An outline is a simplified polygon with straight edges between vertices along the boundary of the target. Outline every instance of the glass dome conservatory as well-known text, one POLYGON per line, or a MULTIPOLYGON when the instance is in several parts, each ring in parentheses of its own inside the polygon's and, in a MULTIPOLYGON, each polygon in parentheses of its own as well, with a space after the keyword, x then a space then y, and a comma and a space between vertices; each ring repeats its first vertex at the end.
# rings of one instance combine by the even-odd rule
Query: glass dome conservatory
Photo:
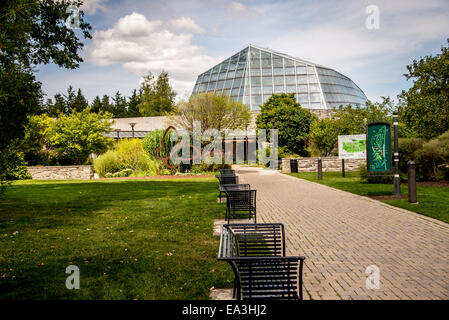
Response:
POLYGON ((303 108, 318 109, 331 109, 336 106, 349 104, 364 106, 367 99, 364 93, 351 79, 332 69, 270 50, 251 45, 198 76, 192 94, 203 92, 217 92, 222 93, 246 104, 253 110, 259 110, 259 106, 265 102, 273 93, 294 93, 297 101, 303 108))

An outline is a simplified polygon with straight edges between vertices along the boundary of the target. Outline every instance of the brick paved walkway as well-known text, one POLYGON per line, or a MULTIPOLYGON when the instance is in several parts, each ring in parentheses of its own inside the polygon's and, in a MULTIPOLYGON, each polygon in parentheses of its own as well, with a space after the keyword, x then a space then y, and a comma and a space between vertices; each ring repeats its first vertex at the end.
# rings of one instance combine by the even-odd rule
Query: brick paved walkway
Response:
POLYGON ((304 274, 305 299, 449 299, 449 225, 442 222, 370 199, 276 172, 272 174, 268 171, 249 167, 235 166, 241 183, 250 183, 252 188, 257 189, 257 206, 258 222, 281 222, 285 224, 287 255, 306 255, 304 274), (380 270, 380 288, 376 290, 366 290, 366 267, 375 264, 380 270))

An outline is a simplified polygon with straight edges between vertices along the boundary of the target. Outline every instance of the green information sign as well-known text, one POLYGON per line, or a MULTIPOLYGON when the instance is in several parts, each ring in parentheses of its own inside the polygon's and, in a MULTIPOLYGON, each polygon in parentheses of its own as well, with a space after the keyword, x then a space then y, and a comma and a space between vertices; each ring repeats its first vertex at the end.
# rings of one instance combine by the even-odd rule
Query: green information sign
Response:
POLYGON ((387 123, 372 123, 367 125, 367 139, 366 144, 367 164, 367 168, 368 172, 391 172, 391 128, 391 124, 387 123))

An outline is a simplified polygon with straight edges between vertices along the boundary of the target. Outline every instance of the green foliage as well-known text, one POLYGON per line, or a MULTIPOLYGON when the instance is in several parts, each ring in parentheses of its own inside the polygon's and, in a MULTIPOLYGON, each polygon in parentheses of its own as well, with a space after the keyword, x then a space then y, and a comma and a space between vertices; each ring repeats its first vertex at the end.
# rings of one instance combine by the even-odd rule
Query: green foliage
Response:
POLYGON ((442 47, 440 53, 434 56, 426 56, 418 61, 414 59, 413 63, 407 66, 408 73, 404 75, 408 80, 413 79, 413 86, 407 91, 402 92, 401 97, 405 102, 400 111, 401 117, 416 137, 421 137, 427 139, 433 138, 441 134, 449 129, 449 47, 442 47))
POLYGON ((209 129, 216 129, 222 133, 226 129, 246 129, 251 120, 251 114, 249 108, 244 104, 229 97, 211 92, 209 93, 201 93, 193 95, 186 101, 184 100, 177 104, 174 114, 171 118, 177 129, 181 128, 192 132, 193 128, 193 123, 196 121, 200 122, 201 128, 203 132, 209 129))
POLYGON ((116 118, 126 117, 127 113, 127 106, 126 97, 122 96, 119 91, 117 91, 113 99, 114 104, 113 107, 113 117, 116 118))
POLYGON ((4 186, 4 181, 15 180, 28 179, 32 179, 26 168, 26 164, 23 153, 19 151, 18 147, 14 144, 9 148, 5 150, 0 151, 0 181, 2 181, 2 189, 4 186))
POLYGON ((138 105, 140 104, 141 100, 140 94, 137 94, 136 90, 133 90, 132 94, 129 98, 128 100, 127 117, 141 117, 142 115, 139 110, 138 105))
POLYGON ((98 154, 106 151, 112 145, 112 139, 105 137, 104 134, 110 132, 111 128, 111 122, 109 121, 111 114, 103 112, 97 114, 91 113, 89 108, 79 112, 75 112, 66 116, 60 116, 53 124, 49 132, 49 142, 58 154, 59 162, 66 163, 82 164, 86 162, 91 153, 98 154))
POLYGON ((407 162, 412 159, 416 164, 418 181, 439 180, 449 180, 448 170, 449 164, 449 130, 435 139, 433 139, 426 141, 420 138, 407 138, 399 139, 398 144, 400 159, 400 171, 405 179, 407 175, 407 162))
MULTIPOLYGON (((153 159, 157 159, 156 154, 156 149, 162 147, 162 140, 165 130, 159 129, 148 132, 143 141, 144 148, 147 154, 153 159)), ((158 154, 159 158, 170 158, 170 152, 173 146, 175 145, 176 141, 170 141, 170 133, 173 131, 169 131, 165 137, 164 144, 164 149, 161 148, 158 154)))
POLYGON ((123 164, 122 164, 118 161, 117 152, 113 150, 108 150, 108 151, 99 156, 95 159, 93 163, 95 172, 100 176, 98 177, 106 177, 106 174, 111 173, 115 173, 120 171, 124 168, 123 164))
POLYGON ((25 134, 20 146, 21 149, 24 154, 24 158, 29 165, 48 164, 49 158, 48 152, 49 142, 49 131, 53 123, 53 121, 50 117, 45 114, 40 115, 34 115, 29 117, 28 123, 25 129, 25 134))
POLYGON ((338 139, 339 132, 338 127, 337 121, 335 120, 324 118, 326 119, 319 119, 313 122, 312 123, 310 129, 310 135, 315 148, 319 150, 321 156, 329 156, 332 152, 336 146, 338 139))
POLYGON ((354 107, 350 105, 334 108, 334 112, 331 119, 322 119, 314 121, 311 126, 310 132, 312 149, 318 149, 321 156, 329 156, 337 146, 338 136, 341 135, 364 134, 366 131, 366 124, 372 122, 391 122, 391 116, 396 107, 393 101, 388 97, 382 97, 382 102, 373 103, 368 100, 365 108, 358 106, 354 107))
POLYGON ((176 95, 169 83, 169 76, 167 72, 161 72, 156 81, 151 73, 144 77, 144 80, 141 87, 140 102, 137 106, 140 112, 144 116, 160 116, 170 114, 174 109, 174 99, 176 95))
POLYGON ((296 153, 302 155, 306 155, 307 151, 305 150, 307 138, 310 131, 310 126, 316 116, 312 115, 308 110, 304 109, 296 102, 294 94, 273 94, 261 107, 261 113, 257 116, 256 123, 258 128, 263 129, 278 129, 278 145, 286 148, 286 151, 296 153))
MULTIPOLYGON (((23 138, 25 127, 29 115, 39 112, 42 98, 41 85, 35 78, 33 71, 35 66, 42 63, 46 64, 52 62, 59 66, 72 69, 78 67, 82 59, 77 53, 83 46, 73 31, 65 26, 66 10, 69 4, 81 5, 82 1, 61 1, 43 0, 39 1, 19 0, 1 1, 0 8, 0 127, 0 153, 7 154, 15 140, 23 138)), ((83 19, 84 14, 80 11, 80 33, 86 38, 91 38, 89 33, 90 27, 83 19)), ((1 167, 0 176, 3 177, 7 175, 8 164, 3 163, 1 167)), ((4 156, 4 160, 11 159, 4 156)))
POLYGON ((100 156, 94 160, 94 166, 95 172, 99 174, 100 177, 120 177, 133 175, 134 176, 156 175, 158 170, 159 162, 153 159, 151 159, 145 151, 143 141, 139 139, 123 139, 116 143, 114 150, 110 150, 100 156))

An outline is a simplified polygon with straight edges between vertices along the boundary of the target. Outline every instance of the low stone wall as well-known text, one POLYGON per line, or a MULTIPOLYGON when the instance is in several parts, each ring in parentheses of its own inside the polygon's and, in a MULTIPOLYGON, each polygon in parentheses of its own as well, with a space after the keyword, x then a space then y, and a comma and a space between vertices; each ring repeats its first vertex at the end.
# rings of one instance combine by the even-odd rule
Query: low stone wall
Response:
POLYGON ((94 178, 94 173, 93 166, 89 165, 81 165, 77 166, 45 166, 27 167, 28 171, 32 177, 32 179, 41 180, 59 180, 82 179, 88 180, 94 178))
MULTIPOLYGON (((296 158, 298 161, 298 172, 317 172, 318 168, 318 159, 320 158, 314 157, 308 158, 296 158)), ((342 161, 337 157, 322 157, 322 168, 323 172, 328 171, 341 171, 341 167, 342 161)), ((351 171, 358 170, 360 165, 366 163, 366 159, 345 159, 345 171, 351 171)), ((291 173, 290 164, 290 160, 293 158, 282 158, 282 172, 287 173, 291 173)))

